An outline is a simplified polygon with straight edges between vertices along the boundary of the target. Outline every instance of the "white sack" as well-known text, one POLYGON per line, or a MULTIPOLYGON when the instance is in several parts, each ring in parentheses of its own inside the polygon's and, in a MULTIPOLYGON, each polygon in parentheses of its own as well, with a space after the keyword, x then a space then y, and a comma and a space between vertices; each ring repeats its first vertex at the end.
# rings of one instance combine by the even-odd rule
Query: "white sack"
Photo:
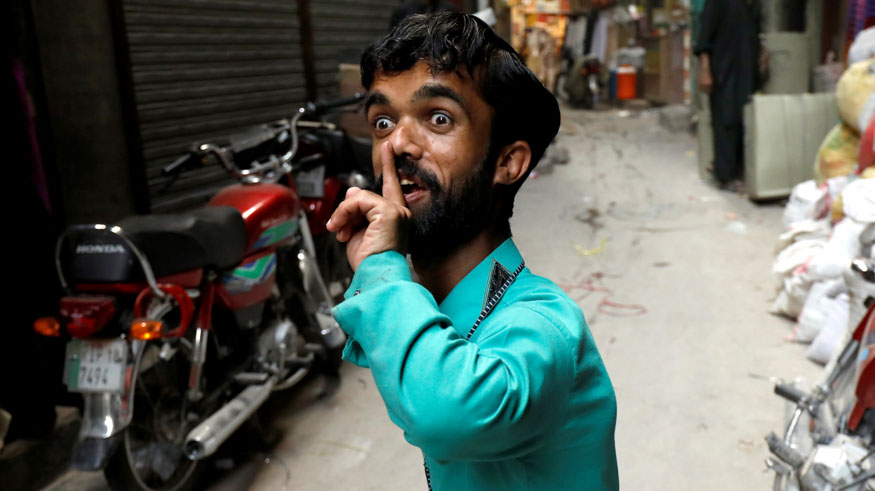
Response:
POLYGON ((867 224, 858 222, 848 216, 834 227, 832 236, 823 248, 808 264, 807 270, 814 280, 823 280, 840 277, 844 271, 850 267, 850 263, 862 253, 862 246, 860 242, 860 235, 867 224))
POLYGON ((828 308, 830 309, 830 315, 826 320, 819 333, 810 346, 806 353, 807 358, 818 363, 825 364, 829 361, 833 353, 840 345, 842 339, 845 334, 848 321, 848 295, 843 293, 830 300, 831 304, 828 308))
POLYGON ((781 234, 776 245, 776 252, 782 251, 794 243, 805 240, 817 240, 824 244, 826 243, 832 231, 832 225, 828 218, 817 220, 807 219, 797 222, 791 224, 784 233, 781 234))
POLYGON ((789 200, 784 210, 783 217, 783 223, 785 230, 789 228, 791 224, 803 221, 803 220, 817 218, 818 212, 826 202, 828 198, 828 193, 827 189, 819 188, 814 180, 809 180, 798 184, 793 187, 789 200))
POLYGON ((779 293, 770 310, 774 314, 785 315, 794 320, 799 316, 813 281, 806 271, 808 262, 822 250, 825 244, 824 239, 808 239, 795 242, 779 253, 773 265, 773 272, 780 282, 779 293))
POLYGON ((820 239, 809 239, 796 241, 780 252, 777 256, 773 264, 773 273, 780 277, 791 276, 797 268, 804 265, 810 260, 821 252, 826 244, 826 240, 820 239))
POLYGON ((842 193, 842 202, 844 215, 862 223, 871 223, 875 222, 875 179, 857 179, 846 186, 842 193))
POLYGON ((848 65, 874 57, 875 57, 875 27, 870 27, 859 32, 850 47, 847 60, 848 65))
POLYGON ((777 297, 770 310, 770 313, 775 314, 784 315, 794 320, 798 318, 801 313, 806 300, 809 294, 813 281, 810 276, 804 273, 798 273, 787 277, 783 280, 782 287, 777 297))
MULTIPOLYGON (((827 207, 831 206, 832 202, 838 197, 851 180, 849 176, 845 175, 831 178, 826 180, 821 186, 825 188, 829 195, 827 207)), ((854 175, 854 179, 856 179, 857 175, 854 175)))
POLYGON ((795 331, 795 341, 806 343, 813 341, 831 317, 842 314, 838 309, 847 309, 847 301, 843 302, 835 300, 838 295, 846 292, 846 288, 843 280, 838 279, 829 281, 822 281, 813 283, 798 320, 798 325, 795 331))

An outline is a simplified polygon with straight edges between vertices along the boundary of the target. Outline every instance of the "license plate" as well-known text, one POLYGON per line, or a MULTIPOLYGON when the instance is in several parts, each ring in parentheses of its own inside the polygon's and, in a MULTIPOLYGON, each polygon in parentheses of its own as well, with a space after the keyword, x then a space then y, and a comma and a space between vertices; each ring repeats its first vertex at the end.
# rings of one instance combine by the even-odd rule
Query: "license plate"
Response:
POLYGON ((125 384, 125 376, 128 348, 126 343, 123 339, 103 340, 82 340, 74 339, 68 343, 66 348, 65 377, 65 382, 69 390, 75 392, 123 392, 125 384))
POLYGON ((325 167, 321 165, 311 170, 297 172, 294 176, 295 184, 300 196, 306 198, 321 198, 324 194, 324 181, 325 167))

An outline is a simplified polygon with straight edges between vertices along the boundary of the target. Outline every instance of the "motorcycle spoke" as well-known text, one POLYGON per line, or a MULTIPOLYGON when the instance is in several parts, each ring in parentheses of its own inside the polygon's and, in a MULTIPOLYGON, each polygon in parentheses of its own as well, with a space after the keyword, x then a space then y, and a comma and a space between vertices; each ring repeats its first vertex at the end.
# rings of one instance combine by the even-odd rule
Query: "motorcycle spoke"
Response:
POLYGON ((136 385, 136 390, 145 398, 148 405, 149 405, 150 413, 154 413, 155 409, 156 409, 156 405, 148 391, 141 382, 136 385))

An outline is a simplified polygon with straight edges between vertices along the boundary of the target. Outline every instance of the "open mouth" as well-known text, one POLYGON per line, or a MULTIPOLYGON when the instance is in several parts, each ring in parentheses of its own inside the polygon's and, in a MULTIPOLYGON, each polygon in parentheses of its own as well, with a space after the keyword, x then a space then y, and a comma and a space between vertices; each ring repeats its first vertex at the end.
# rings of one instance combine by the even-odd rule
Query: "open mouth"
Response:
POLYGON ((428 190, 419 179, 399 173, 399 181, 404 197, 408 204, 418 199, 425 194, 428 190))

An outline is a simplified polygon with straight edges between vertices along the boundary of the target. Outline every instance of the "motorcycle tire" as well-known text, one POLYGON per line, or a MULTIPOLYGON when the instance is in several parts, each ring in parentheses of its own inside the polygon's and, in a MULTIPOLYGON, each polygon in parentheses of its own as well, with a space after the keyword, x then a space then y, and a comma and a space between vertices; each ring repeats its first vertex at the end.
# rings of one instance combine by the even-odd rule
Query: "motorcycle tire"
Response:
MULTIPOLYGON (((135 388, 134 412, 131 423, 123 430, 121 441, 104 470, 104 475, 109 486, 112 490, 139 491, 187 491, 194 489, 204 469, 205 460, 189 460, 184 451, 184 438, 190 428, 182 419, 185 411, 185 395, 187 376, 186 363, 181 353, 177 353, 171 360, 157 362, 146 370, 138 373, 135 388)), ((157 349, 157 346, 148 346, 144 349, 157 349)))
POLYGON ((104 476, 111 491, 190 491, 194 489, 204 470, 204 461, 190 461, 190 469, 177 480, 161 485, 150 484, 140 477, 133 464, 128 439, 128 430, 126 429, 121 443, 104 470, 104 476))

